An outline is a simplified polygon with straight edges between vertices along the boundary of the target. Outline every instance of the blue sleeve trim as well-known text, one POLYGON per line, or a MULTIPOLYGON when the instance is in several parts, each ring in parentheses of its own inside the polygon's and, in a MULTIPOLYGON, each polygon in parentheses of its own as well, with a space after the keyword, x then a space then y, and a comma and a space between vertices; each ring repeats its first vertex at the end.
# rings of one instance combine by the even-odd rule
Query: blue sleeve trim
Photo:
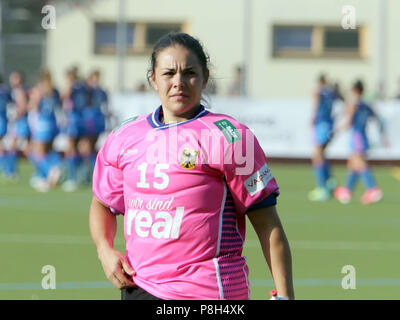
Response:
POLYGON ((277 204, 277 196, 274 192, 270 195, 261 201, 261 202, 254 204, 248 208, 247 212, 256 210, 267 207, 273 206, 277 204))

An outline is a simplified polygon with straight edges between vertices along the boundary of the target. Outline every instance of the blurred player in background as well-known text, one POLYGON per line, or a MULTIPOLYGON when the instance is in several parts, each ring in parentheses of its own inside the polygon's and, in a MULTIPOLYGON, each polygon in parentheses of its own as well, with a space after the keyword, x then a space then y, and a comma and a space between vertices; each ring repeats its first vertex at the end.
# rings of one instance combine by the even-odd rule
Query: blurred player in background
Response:
POLYGON ((70 68, 66 73, 67 87, 62 97, 63 103, 63 109, 65 113, 66 122, 64 132, 68 136, 67 148, 65 152, 66 181, 62 185, 62 190, 69 192, 76 190, 78 186, 77 177, 78 169, 81 164, 82 160, 78 150, 78 144, 79 140, 83 135, 84 129, 82 113, 88 102, 88 95, 85 83, 78 78, 78 72, 77 68, 70 68))
POLYGON ((11 96, 15 111, 15 116, 12 122, 12 126, 10 132, 11 142, 6 159, 6 174, 8 178, 15 181, 18 177, 17 172, 17 168, 18 152, 21 148, 27 158, 29 151, 29 142, 31 133, 28 122, 27 97, 27 91, 23 83, 23 75, 19 72, 12 72, 9 77, 9 81, 11 90, 11 96))
POLYGON ((41 192, 46 192, 57 184, 61 176, 61 158, 59 154, 52 149, 54 140, 59 132, 56 117, 56 113, 57 109, 61 108, 61 101, 59 91, 54 87, 49 70, 45 69, 41 71, 39 83, 31 89, 29 97, 29 107, 30 113, 29 118, 32 131, 32 145, 31 152, 29 157, 35 169, 35 173, 30 182, 32 187, 41 192))
MULTIPOLYGON (((394 178, 400 181, 400 166, 396 166, 392 168, 391 173, 394 178)), ((397 86, 398 84, 397 88, 396 95, 395 93, 394 99, 399 100, 399 101, 396 102, 400 102, 400 77, 398 79, 397 86)))
POLYGON ((335 82, 333 86, 333 90, 335 95, 335 99, 337 99, 343 101, 344 101, 344 96, 343 96, 340 84, 337 82, 335 82))
POLYGON ((327 201, 330 197, 332 192, 336 186, 336 181, 331 175, 331 170, 329 161, 325 158, 325 150, 331 140, 334 126, 334 120, 332 115, 332 111, 334 102, 337 97, 335 90, 328 85, 325 75, 320 75, 318 79, 318 89, 314 96, 314 108, 312 121, 313 131, 313 136, 314 148, 312 158, 312 165, 317 187, 310 192, 308 196, 311 201, 327 201))
POLYGON ((244 81, 245 81, 244 76, 243 68, 242 66, 238 66, 235 68, 235 72, 233 81, 228 90, 228 95, 233 96, 239 96, 243 95, 244 81))
POLYGON ((78 176, 80 177, 78 182, 86 184, 91 183, 93 171, 97 155, 96 144, 100 135, 105 129, 105 115, 108 109, 108 96, 104 89, 100 85, 100 72, 96 70, 89 74, 86 84, 86 88, 88 96, 88 102, 83 110, 82 114, 84 129, 83 137, 79 140, 79 152, 82 158, 82 164, 79 171, 80 172, 78 176))
POLYGON ((3 139, 7 133, 8 122, 7 115, 7 108, 8 104, 12 101, 11 93, 8 87, 4 85, 2 76, 0 74, 0 174, 6 178, 8 174, 7 169, 7 154, 4 146, 3 145, 3 139))
POLYGON ((279 191, 276 181, 268 167, 265 155, 257 140, 248 128, 229 116, 208 112, 200 102, 209 77, 208 58, 199 42, 187 34, 180 33, 166 35, 155 45, 151 58, 149 77, 162 103, 153 113, 129 119, 113 130, 99 152, 93 177, 93 198, 90 210, 90 228, 104 271, 108 278, 117 288, 122 289, 122 300, 151 299, 249 299, 248 269, 246 259, 242 254, 246 215, 250 220, 260 240, 262 249, 280 296, 294 299, 290 248, 275 207, 279 191), (118 213, 125 214, 124 225, 126 241, 126 256, 113 247, 118 213), (242 153, 243 147, 251 168, 245 172, 239 172, 244 167, 238 164, 232 153, 242 153), (200 140, 204 133, 213 138, 212 148, 209 139, 202 144, 200 140), (253 141, 252 147, 248 147, 246 141, 253 141), (226 162, 224 155, 232 156, 226 162))
POLYGON ((347 180, 345 186, 337 187, 334 192, 334 196, 343 204, 350 202, 358 177, 362 181, 366 190, 361 199, 361 203, 365 205, 380 201, 383 196, 382 190, 377 187, 373 176, 366 160, 366 153, 369 146, 366 131, 367 124, 370 119, 374 119, 378 121, 380 128, 381 138, 383 138, 384 128, 383 121, 377 115, 370 106, 363 101, 362 96, 364 89, 364 84, 359 80, 354 83, 352 90, 352 95, 346 107, 345 114, 346 120, 345 125, 351 130, 350 135, 350 144, 351 154, 349 157, 347 167, 348 167, 347 180))

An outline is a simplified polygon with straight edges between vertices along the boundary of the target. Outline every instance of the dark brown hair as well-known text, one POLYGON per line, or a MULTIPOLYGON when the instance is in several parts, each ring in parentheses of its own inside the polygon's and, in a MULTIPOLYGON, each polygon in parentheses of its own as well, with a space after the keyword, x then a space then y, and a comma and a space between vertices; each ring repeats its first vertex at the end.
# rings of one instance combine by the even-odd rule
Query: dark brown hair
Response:
POLYGON ((209 68, 208 69, 209 61, 209 56, 205 52, 201 43, 196 39, 188 34, 184 33, 169 33, 158 40, 154 46, 150 61, 150 66, 147 73, 147 78, 150 85, 151 85, 151 75, 154 73, 158 56, 160 52, 167 48, 178 45, 182 46, 194 53, 198 59, 204 75, 208 72, 209 68))

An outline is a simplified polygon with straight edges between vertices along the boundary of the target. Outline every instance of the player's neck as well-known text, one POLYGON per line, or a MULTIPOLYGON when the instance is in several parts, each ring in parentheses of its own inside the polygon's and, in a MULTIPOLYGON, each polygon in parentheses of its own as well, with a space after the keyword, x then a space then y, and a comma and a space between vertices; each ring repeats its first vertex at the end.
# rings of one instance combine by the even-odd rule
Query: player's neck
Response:
POLYGON ((193 108, 184 113, 178 115, 171 113, 160 112, 160 121, 164 124, 168 124, 177 123, 189 120, 195 117, 196 113, 197 115, 198 108, 200 108, 200 104, 199 106, 193 108))

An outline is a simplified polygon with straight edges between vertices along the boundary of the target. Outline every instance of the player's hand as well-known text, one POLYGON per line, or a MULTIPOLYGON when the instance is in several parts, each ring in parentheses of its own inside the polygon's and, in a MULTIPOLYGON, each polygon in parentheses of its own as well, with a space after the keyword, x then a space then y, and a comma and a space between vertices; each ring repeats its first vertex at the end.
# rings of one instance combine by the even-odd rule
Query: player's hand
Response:
POLYGON ((99 258, 102 264, 103 269, 107 278, 113 285, 119 289, 122 289, 137 286, 133 281, 132 277, 136 275, 135 271, 131 267, 125 257, 122 253, 112 248, 102 248, 99 252, 99 258))
POLYGON ((271 290, 270 292, 271 298, 268 300, 289 300, 288 298, 283 296, 279 296, 276 290, 271 290))

